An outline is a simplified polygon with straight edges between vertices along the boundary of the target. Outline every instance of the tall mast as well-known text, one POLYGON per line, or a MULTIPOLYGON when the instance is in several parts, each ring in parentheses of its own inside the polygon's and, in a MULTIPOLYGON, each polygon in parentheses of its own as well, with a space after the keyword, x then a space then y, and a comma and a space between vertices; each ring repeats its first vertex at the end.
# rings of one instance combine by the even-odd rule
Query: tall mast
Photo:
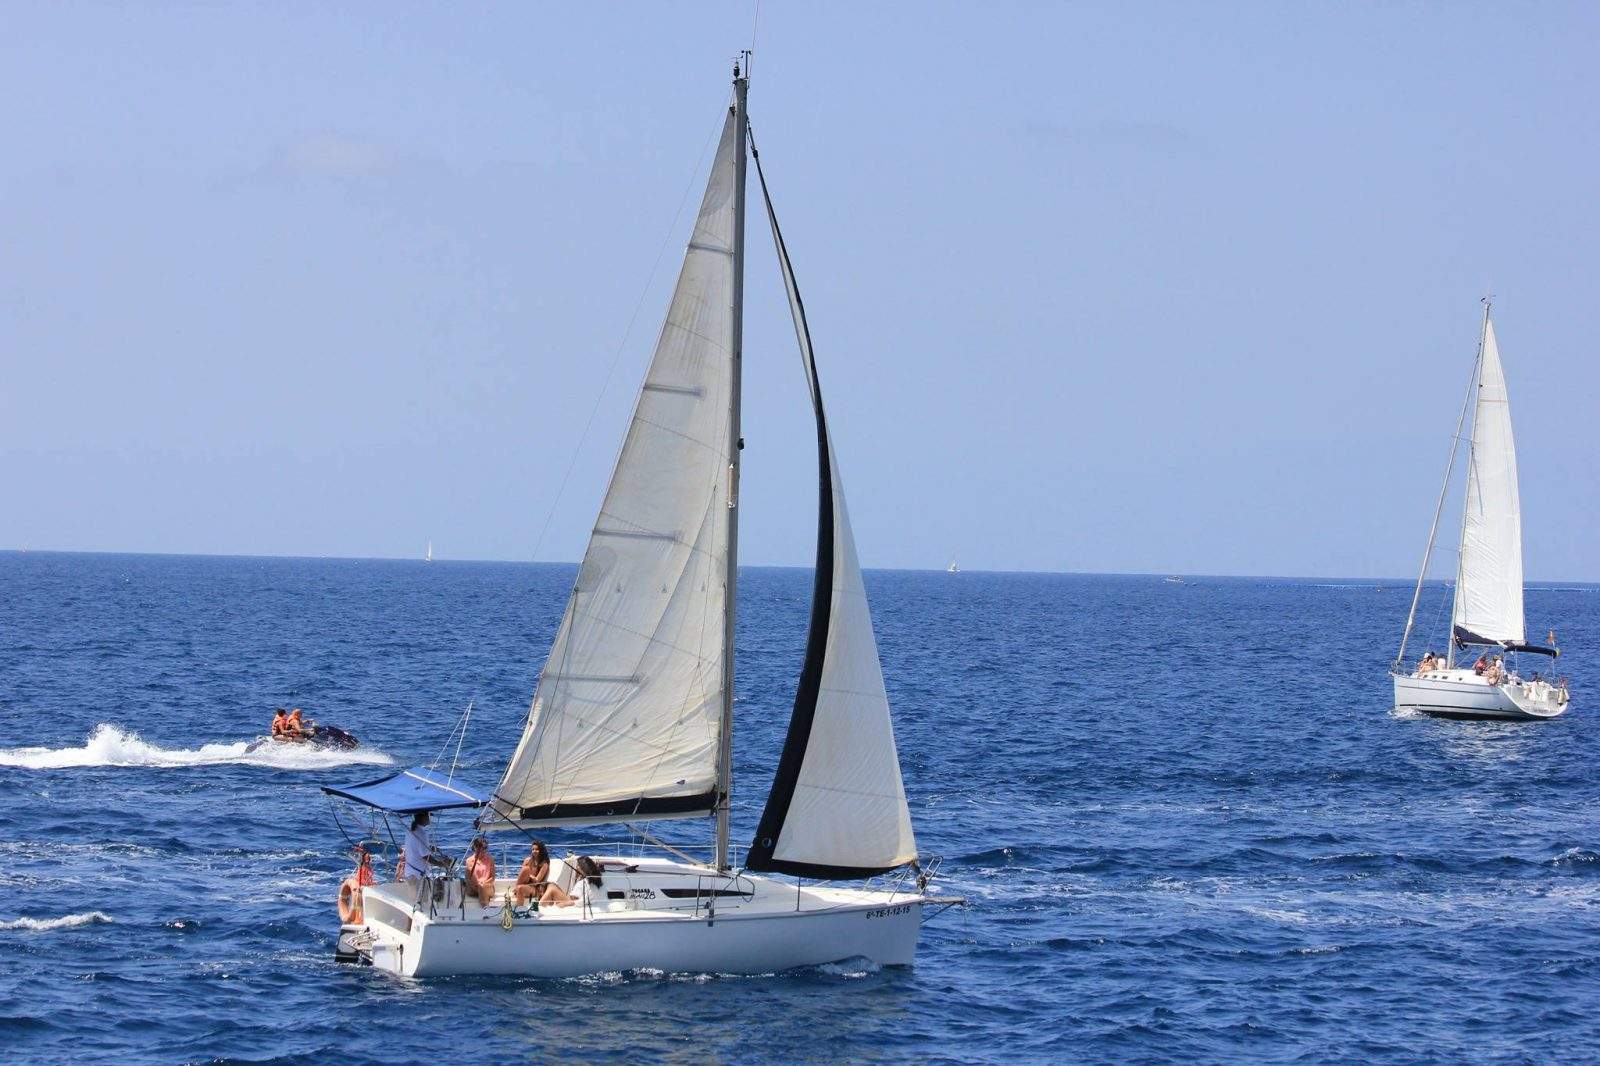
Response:
MULTIPOLYGON (((1454 631, 1457 606, 1461 595, 1461 583, 1466 532, 1466 513, 1471 501, 1471 486, 1472 468, 1476 461, 1476 429, 1478 417, 1478 404, 1473 402, 1472 428, 1468 443, 1468 484, 1463 493, 1463 514, 1457 552, 1457 574, 1454 588, 1450 630, 1447 636, 1447 667, 1453 667, 1456 644, 1454 631)), ((1491 311, 1492 295, 1483 297, 1484 309, 1477 355, 1469 388, 1469 398, 1475 398, 1479 387, 1491 311)))
MULTIPOLYGON (((1421 593, 1431 559, 1431 554, 1435 546, 1436 536, 1468 409, 1471 405, 1478 371, 1476 365, 1468 383, 1457 425, 1454 432, 1445 474, 1443 479, 1422 562, 1400 647, 1393 668, 1396 673, 1401 671, 1408 641, 1413 630, 1421 593)), ((1447 662, 1453 658, 1453 654, 1447 646, 1447 662)), ((1480 340, 1479 363, 1482 356, 1482 340, 1480 340)), ((1453 647, 1453 637, 1447 637, 1447 642, 1453 647)), ((1459 583, 1459 556, 1458 552, 1458 587, 1459 583)))
POLYGON ((731 398, 729 423, 728 522, 724 608, 722 711, 718 760, 715 856, 715 866, 720 872, 729 869, 728 855, 733 721, 739 479, 741 449, 742 325, 743 313, 746 163, 748 66, 749 52, 744 52, 743 63, 734 66, 735 164, 732 309, 731 324, 731 398))

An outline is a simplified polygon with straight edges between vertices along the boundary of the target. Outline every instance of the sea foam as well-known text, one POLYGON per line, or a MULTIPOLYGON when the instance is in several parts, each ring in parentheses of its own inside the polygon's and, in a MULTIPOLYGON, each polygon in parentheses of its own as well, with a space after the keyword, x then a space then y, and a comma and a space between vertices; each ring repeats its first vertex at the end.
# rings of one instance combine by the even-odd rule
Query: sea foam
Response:
POLYGON ((346 764, 391 764, 393 759, 376 749, 322 750, 303 745, 267 744, 253 752, 246 752, 250 742, 212 743, 193 748, 165 748, 142 739, 137 733, 109 723, 99 723, 81 746, 57 748, 31 747, 0 749, 0 765, 33 769, 56 769, 86 767, 178 767, 228 764, 232 763, 290 769, 318 770, 346 764))
POLYGON ((16 931, 41 932, 90 925, 112 923, 112 917, 100 911, 90 911, 53 918, 44 918, 22 917, 8 920, 0 919, 0 931, 16 931))

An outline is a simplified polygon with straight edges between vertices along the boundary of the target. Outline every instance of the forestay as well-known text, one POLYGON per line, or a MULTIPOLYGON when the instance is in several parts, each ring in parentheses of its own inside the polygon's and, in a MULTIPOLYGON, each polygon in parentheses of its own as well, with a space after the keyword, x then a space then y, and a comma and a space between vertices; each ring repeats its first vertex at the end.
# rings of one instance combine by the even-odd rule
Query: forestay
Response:
POLYGON ((736 126, 729 114, 666 319, 564 616, 538 683, 525 730, 483 821, 489 827, 703 815, 715 807, 724 664, 724 607, 729 518, 728 483, 733 326, 736 126))
POLYGON ((771 791, 746 862, 746 869, 824 878, 864 878, 914 861, 916 848, 896 750, 883 676, 838 468, 830 438, 804 308, 756 154, 758 172, 814 406, 818 440, 819 518, 816 572, 807 649, 787 737, 771 791))
POLYGON ((1516 459, 1506 384, 1492 324, 1486 316, 1471 445, 1453 619, 1454 633, 1466 641, 1524 642, 1523 572, 1521 522, 1516 459))

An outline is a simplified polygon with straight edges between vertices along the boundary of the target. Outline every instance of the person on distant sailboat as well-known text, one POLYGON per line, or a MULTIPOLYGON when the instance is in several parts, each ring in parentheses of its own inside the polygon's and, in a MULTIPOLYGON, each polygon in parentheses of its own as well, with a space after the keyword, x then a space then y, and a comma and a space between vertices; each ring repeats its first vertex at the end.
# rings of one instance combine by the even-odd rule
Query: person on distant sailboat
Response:
POLYGON ((1489 660, 1488 653, 1484 651, 1475 662, 1473 666, 1473 672, 1478 675, 1483 675, 1489 667, 1489 660))
POLYGON ((1430 650, 1425 654, 1423 658, 1419 663, 1417 670, 1418 675, 1425 674, 1438 668, 1438 660, 1436 655, 1430 650))

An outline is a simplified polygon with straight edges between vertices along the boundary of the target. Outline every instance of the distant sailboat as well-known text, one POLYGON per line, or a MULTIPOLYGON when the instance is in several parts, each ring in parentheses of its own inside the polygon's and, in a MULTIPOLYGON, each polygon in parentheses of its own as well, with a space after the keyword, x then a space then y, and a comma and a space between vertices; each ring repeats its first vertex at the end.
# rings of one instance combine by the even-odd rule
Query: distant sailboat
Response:
POLYGON ((433 547, 430 539, 427 544, 424 562, 430 563, 434 561, 433 554, 433 547))
POLYGON ((483 909, 450 878, 372 884, 361 890, 365 918, 344 924, 342 953, 406 976, 489 973, 558 977, 631 970, 757 974, 863 956, 885 966, 912 963, 925 910, 956 902, 927 896, 892 729, 889 704, 803 306, 763 178, 761 188, 807 379, 818 445, 818 539, 809 633, 788 730, 769 794, 741 868, 729 843, 733 729, 745 208, 746 159, 760 162, 746 124, 747 79, 735 67, 733 98, 671 304, 562 620, 541 672, 524 729, 497 787, 485 800, 419 769, 333 792, 391 813, 481 804, 480 827, 513 831, 689 818, 714 819, 709 861, 693 859, 683 847, 614 845, 552 861, 548 879, 573 901, 521 910, 503 878, 501 901, 483 909), (879 883, 836 885, 883 876, 879 883))
POLYGON ((959 573, 960 570, 955 559, 953 557, 947 569, 947 572, 952 574, 959 573))
POLYGON ((1566 711, 1569 701, 1566 684, 1532 676, 1523 680, 1512 669, 1491 663, 1484 670, 1456 666, 1457 654, 1470 647, 1557 657, 1557 647, 1539 645, 1527 643, 1525 629, 1521 517, 1517 464, 1506 382, 1486 298, 1478 355, 1455 433, 1446 472, 1400 648, 1392 668, 1395 708, 1412 708, 1437 717, 1521 719, 1551 718, 1566 711), (1468 407, 1473 410, 1467 477, 1450 632, 1442 661, 1429 652, 1413 672, 1404 663, 1468 407))

